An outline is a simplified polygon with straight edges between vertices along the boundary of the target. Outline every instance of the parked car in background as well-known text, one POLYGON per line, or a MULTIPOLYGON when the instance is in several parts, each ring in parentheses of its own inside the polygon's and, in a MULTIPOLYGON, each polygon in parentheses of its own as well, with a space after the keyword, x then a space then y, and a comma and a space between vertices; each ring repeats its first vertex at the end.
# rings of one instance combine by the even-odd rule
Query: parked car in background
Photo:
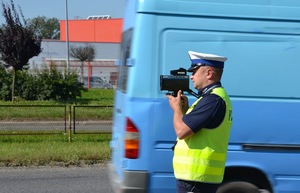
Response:
MULTIPOLYGON (((109 83, 104 81, 102 78, 95 76, 91 76, 90 79, 90 88, 96 88, 109 89, 113 89, 113 85, 109 83)), ((88 78, 86 75, 84 78, 84 87, 88 87, 88 78)))

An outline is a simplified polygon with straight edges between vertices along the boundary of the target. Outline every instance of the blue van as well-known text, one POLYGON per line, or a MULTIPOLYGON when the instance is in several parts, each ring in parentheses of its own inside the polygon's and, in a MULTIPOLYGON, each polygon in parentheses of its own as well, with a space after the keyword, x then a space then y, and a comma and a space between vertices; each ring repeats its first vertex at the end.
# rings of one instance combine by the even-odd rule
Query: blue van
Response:
MULTIPOLYGON (((172 122, 172 111, 165 96, 166 92, 160 89, 160 75, 168 75, 172 69, 187 68, 191 62, 187 54, 189 50, 226 56, 228 60, 225 65, 222 83, 229 94, 233 105, 233 123, 229 146, 224 181, 217 193, 239 192, 248 193, 258 192, 271 193, 293 193, 300 192, 300 85, 298 85, 300 74, 300 0, 154 0, 127 0, 123 30, 118 82, 115 98, 111 146, 112 152, 109 168, 110 178, 115 192, 130 193, 158 193, 175 192, 175 182, 172 165, 173 153, 171 149, 176 139, 172 122)), ((191 104, 197 98, 185 92, 191 104)))

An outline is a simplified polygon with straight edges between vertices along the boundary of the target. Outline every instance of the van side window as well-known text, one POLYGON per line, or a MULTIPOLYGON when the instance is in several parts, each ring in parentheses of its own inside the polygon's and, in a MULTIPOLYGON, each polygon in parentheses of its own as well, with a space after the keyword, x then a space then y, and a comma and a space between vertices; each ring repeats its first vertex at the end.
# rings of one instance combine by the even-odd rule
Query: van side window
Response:
POLYGON ((123 33, 121 48, 121 53, 119 71, 118 81, 117 88, 123 92, 125 93, 127 89, 127 82, 128 70, 128 66, 126 66, 126 60, 130 57, 131 47, 131 43, 133 28, 129 29, 123 33))

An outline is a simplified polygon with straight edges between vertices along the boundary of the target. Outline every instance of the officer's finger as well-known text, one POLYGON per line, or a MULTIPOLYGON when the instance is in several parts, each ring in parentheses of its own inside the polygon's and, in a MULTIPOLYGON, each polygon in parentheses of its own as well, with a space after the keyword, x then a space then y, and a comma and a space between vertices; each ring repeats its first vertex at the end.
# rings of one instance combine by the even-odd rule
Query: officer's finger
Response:
POLYGON ((182 93, 182 91, 180 89, 177 94, 177 97, 181 97, 182 93))

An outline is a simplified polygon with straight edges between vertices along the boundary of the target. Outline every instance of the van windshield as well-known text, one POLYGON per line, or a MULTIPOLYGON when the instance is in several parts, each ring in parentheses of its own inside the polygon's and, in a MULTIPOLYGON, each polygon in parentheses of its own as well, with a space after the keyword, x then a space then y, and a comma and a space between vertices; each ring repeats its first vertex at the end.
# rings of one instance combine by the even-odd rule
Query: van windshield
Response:
POLYGON ((127 59, 130 57, 131 47, 131 42, 133 30, 133 28, 131 28, 124 32, 122 37, 120 62, 119 65, 119 72, 117 88, 118 89, 125 93, 126 93, 127 87, 128 68, 128 67, 126 64, 127 59))

